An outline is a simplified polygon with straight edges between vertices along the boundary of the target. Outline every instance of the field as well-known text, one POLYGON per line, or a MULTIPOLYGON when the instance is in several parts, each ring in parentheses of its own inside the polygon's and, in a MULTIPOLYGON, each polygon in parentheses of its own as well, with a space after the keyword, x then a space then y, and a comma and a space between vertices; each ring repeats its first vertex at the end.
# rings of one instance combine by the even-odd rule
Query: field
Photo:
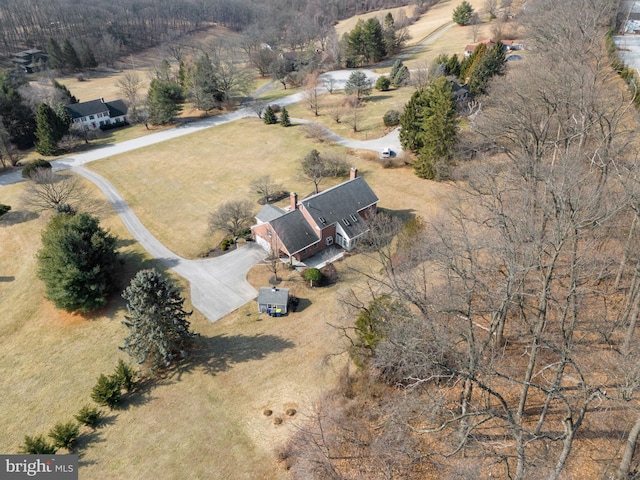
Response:
MULTIPOLYGON (((212 325, 196 311, 191 318, 193 329, 201 335, 196 353, 176 372, 134 394, 123 409, 108 413, 106 424, 94 433, 85 432, 80 444, 82 478, 221 478, 274 479, 287 477, 275 459, 278 449, 304 419, 321 393, 333 385, 347 363, 340 331, 329 325, 344 322, 339 301, 340 292, 359 282, 352 267, 365 261, 357 255, 338 263, 339 281, 333 286, 310 289, 296 273, 287 272, 281 285, 289 287, 303 300, 304 309, 279 320, 257 315, 253 302, 212 325), (290 407, 298 412, 292 417, 283 414, 290 407), (273 424, 276 417, 283 419, 282 425, 273 424), (274 412, 270 417, 263 414, 267 408, 274 412)), ((207 233, 207 214, 228 198, 258 198, 249 191, 249 180, 267 173, 302 196, 312 192, 312 185, 300 177, 295 163, 311 149, 341 149, 350 163, 358 168, 380 198, 380 206, 407 217, 436 215, 450 187, 419 180, 409 168, 383 169, 371 153, 347 150, 308 139, 301 127, 266 126, 255 117, 88 165, 112 182, 151 232, 176 253, 195 258, 221 239, 207 233)), ((87 402, 98 374, 111 372, 119 358, 126 358, 118 349, 124 335, 124 303, 117 295, 106 308, 87 318, 56 311, 43 297, 43 285, 36 279, 36 260, 40 234, 50 215, 31 211, 21 204, 22 184, 1 189, 0 201, 14 208, 0 220, 0 238, 4 253, 0 276, 0 367, 4 373, 0 385, 5 393, 0 400, 0 422, 4 427, 0 451, 16 452, 25 435, 44 434, 57 422, 69 420, 87 402)), ((138 269, 158 265, 138 246, 96 188, 87 185, 93 198, 91 210, 119 240, 124 261, 123 287, 138 269)), ((70 77, 63 80, 80 100, 118 97, 117 80, 121 72, 104 72, 82 83, 70 77)), ((375 121, 363 124, 363 137, 376 135, 382 112, 400 106, 410 87, 372 98, 367 115, 375 121)), ((258 266, 249 275, 256 288, 267 283, 266 268, 258 266)), ((162 52, 154 52, 151 57, 130 62, 140 69, 149 68, 162 52)), ((301 105, 291 111, 309 117, 301 105)), ((182 284, 187 301, 189 289, 182 284)), ((123 136, 137 134, 130 129, 123 136)))

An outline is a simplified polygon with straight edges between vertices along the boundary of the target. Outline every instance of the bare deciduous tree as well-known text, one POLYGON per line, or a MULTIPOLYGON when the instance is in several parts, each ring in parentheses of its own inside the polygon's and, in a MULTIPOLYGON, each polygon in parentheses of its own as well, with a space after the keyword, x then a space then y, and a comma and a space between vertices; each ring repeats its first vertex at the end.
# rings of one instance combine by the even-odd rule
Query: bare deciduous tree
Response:
POLYGON ((274 201, 273 194, 282 189, 282 185, 278 183, 269 175, 264 175, 255 179, 251 182, 251 186, 252 190, 262 196, 265 203, 269 203, 272 201, 274 201))
POLYGON ((60 174, 52 172, 50 169, 38 169, 31 174, 24 192, 24 201, 28 205, 41 210, 45 210, 55 208, 59 205, 64 204, 69 204, 73 206, 79 203, 88 195, 79 182, 77 177, 69 174, 60 174))
POLYGON ((229 235, 235 239, 252 225, 253 221, 253 207, 252 203, 246 200, 231 200, 219 206, 215 211, 210 214, 209 221, 209 227, 211 231, 221 231, 229 235))

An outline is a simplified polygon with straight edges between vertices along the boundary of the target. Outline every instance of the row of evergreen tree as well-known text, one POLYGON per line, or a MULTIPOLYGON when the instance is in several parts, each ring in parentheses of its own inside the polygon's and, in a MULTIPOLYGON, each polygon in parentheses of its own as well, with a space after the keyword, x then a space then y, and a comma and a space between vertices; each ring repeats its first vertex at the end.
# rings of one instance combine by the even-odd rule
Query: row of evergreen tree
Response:
POLYGON ((377 18, 370 18, 366 20, 358 20, 357 24, 350 32, 343 35, 342 42, 344 53, 344 63, 347 68, 351 68, 381 61, 381 60, 398 52, 404 40, 404 36, 398 34, 394 19, 390 12, 384 17, 384 27, 377 18))

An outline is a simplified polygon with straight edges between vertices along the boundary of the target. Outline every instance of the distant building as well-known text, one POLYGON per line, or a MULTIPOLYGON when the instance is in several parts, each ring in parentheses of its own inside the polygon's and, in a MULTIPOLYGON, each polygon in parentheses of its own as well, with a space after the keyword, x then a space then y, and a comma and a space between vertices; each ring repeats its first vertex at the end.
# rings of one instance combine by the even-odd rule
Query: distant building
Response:
MULTIPOLYGON (((466 45, 464 51, 464 56, 467 57, 471 55, 477 46, 481 44, 485 44, 487 49, 488 50, 495 46, 497 42, 490 38, 489 39, 485 39, 473 44, 466 45)), ((518 49, 519 46, 512 41, 508 40, 500 40, 504 46, 505 51, 508 51, 518 49)))
POLYGON ((76 128, 95 129, 108 127, 123 126, 127 124, 127 118, 128 106, 121 100, 115 100, 110 102, 106 102, 102 98, 100 99, 66 105, 65 107, 72 117, 72 122, 71 127, 76 128))
POLYGON ((298 261, 302 261, 335 244, 346 250, 352 250, 359 239, 369 231, 365 220, 376 213, 378 198, 363 178, 357 176, 357 169, 352 168, 350 179, 336 186, 307 198, 299 202, 297 194, 291 193, 289 210, 284 210, 272 205, 265 205, 256 217, 258 223, 252 227, 252 235, 259 244, 268 251, 278 251, 292 262, 294 258, 298 261))
POLYGON ((259 313, 266 313, 273 316, 278 316, 287 314, 289 301, 289 289, 285 288, 267 287, 261 287, 259 291, 258 298, 257 300, 259 313))
POLYGON ((45 68, 48 58, 45 52, 38 49, 31 49, 23 51, 17 53, 11 54, 11 62, 15 65, 16 69, 21 71, 24 73, 32 73, 37 72, 45 68))

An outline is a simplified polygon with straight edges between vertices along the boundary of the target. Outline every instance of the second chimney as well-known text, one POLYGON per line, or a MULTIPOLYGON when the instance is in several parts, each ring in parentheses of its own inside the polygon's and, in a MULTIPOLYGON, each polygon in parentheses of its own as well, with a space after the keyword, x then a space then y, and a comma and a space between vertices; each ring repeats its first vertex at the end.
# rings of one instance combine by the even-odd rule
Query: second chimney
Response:
POLYGON ((296 210, 297 209, 298 197, 297 193, 293 192, 291 192, 290 195, 290 211, 296 210))
POLYGON ((350 172, 350 180, 357 178, 358 174, 358 169, 355 167, 351 167, 350 172))

